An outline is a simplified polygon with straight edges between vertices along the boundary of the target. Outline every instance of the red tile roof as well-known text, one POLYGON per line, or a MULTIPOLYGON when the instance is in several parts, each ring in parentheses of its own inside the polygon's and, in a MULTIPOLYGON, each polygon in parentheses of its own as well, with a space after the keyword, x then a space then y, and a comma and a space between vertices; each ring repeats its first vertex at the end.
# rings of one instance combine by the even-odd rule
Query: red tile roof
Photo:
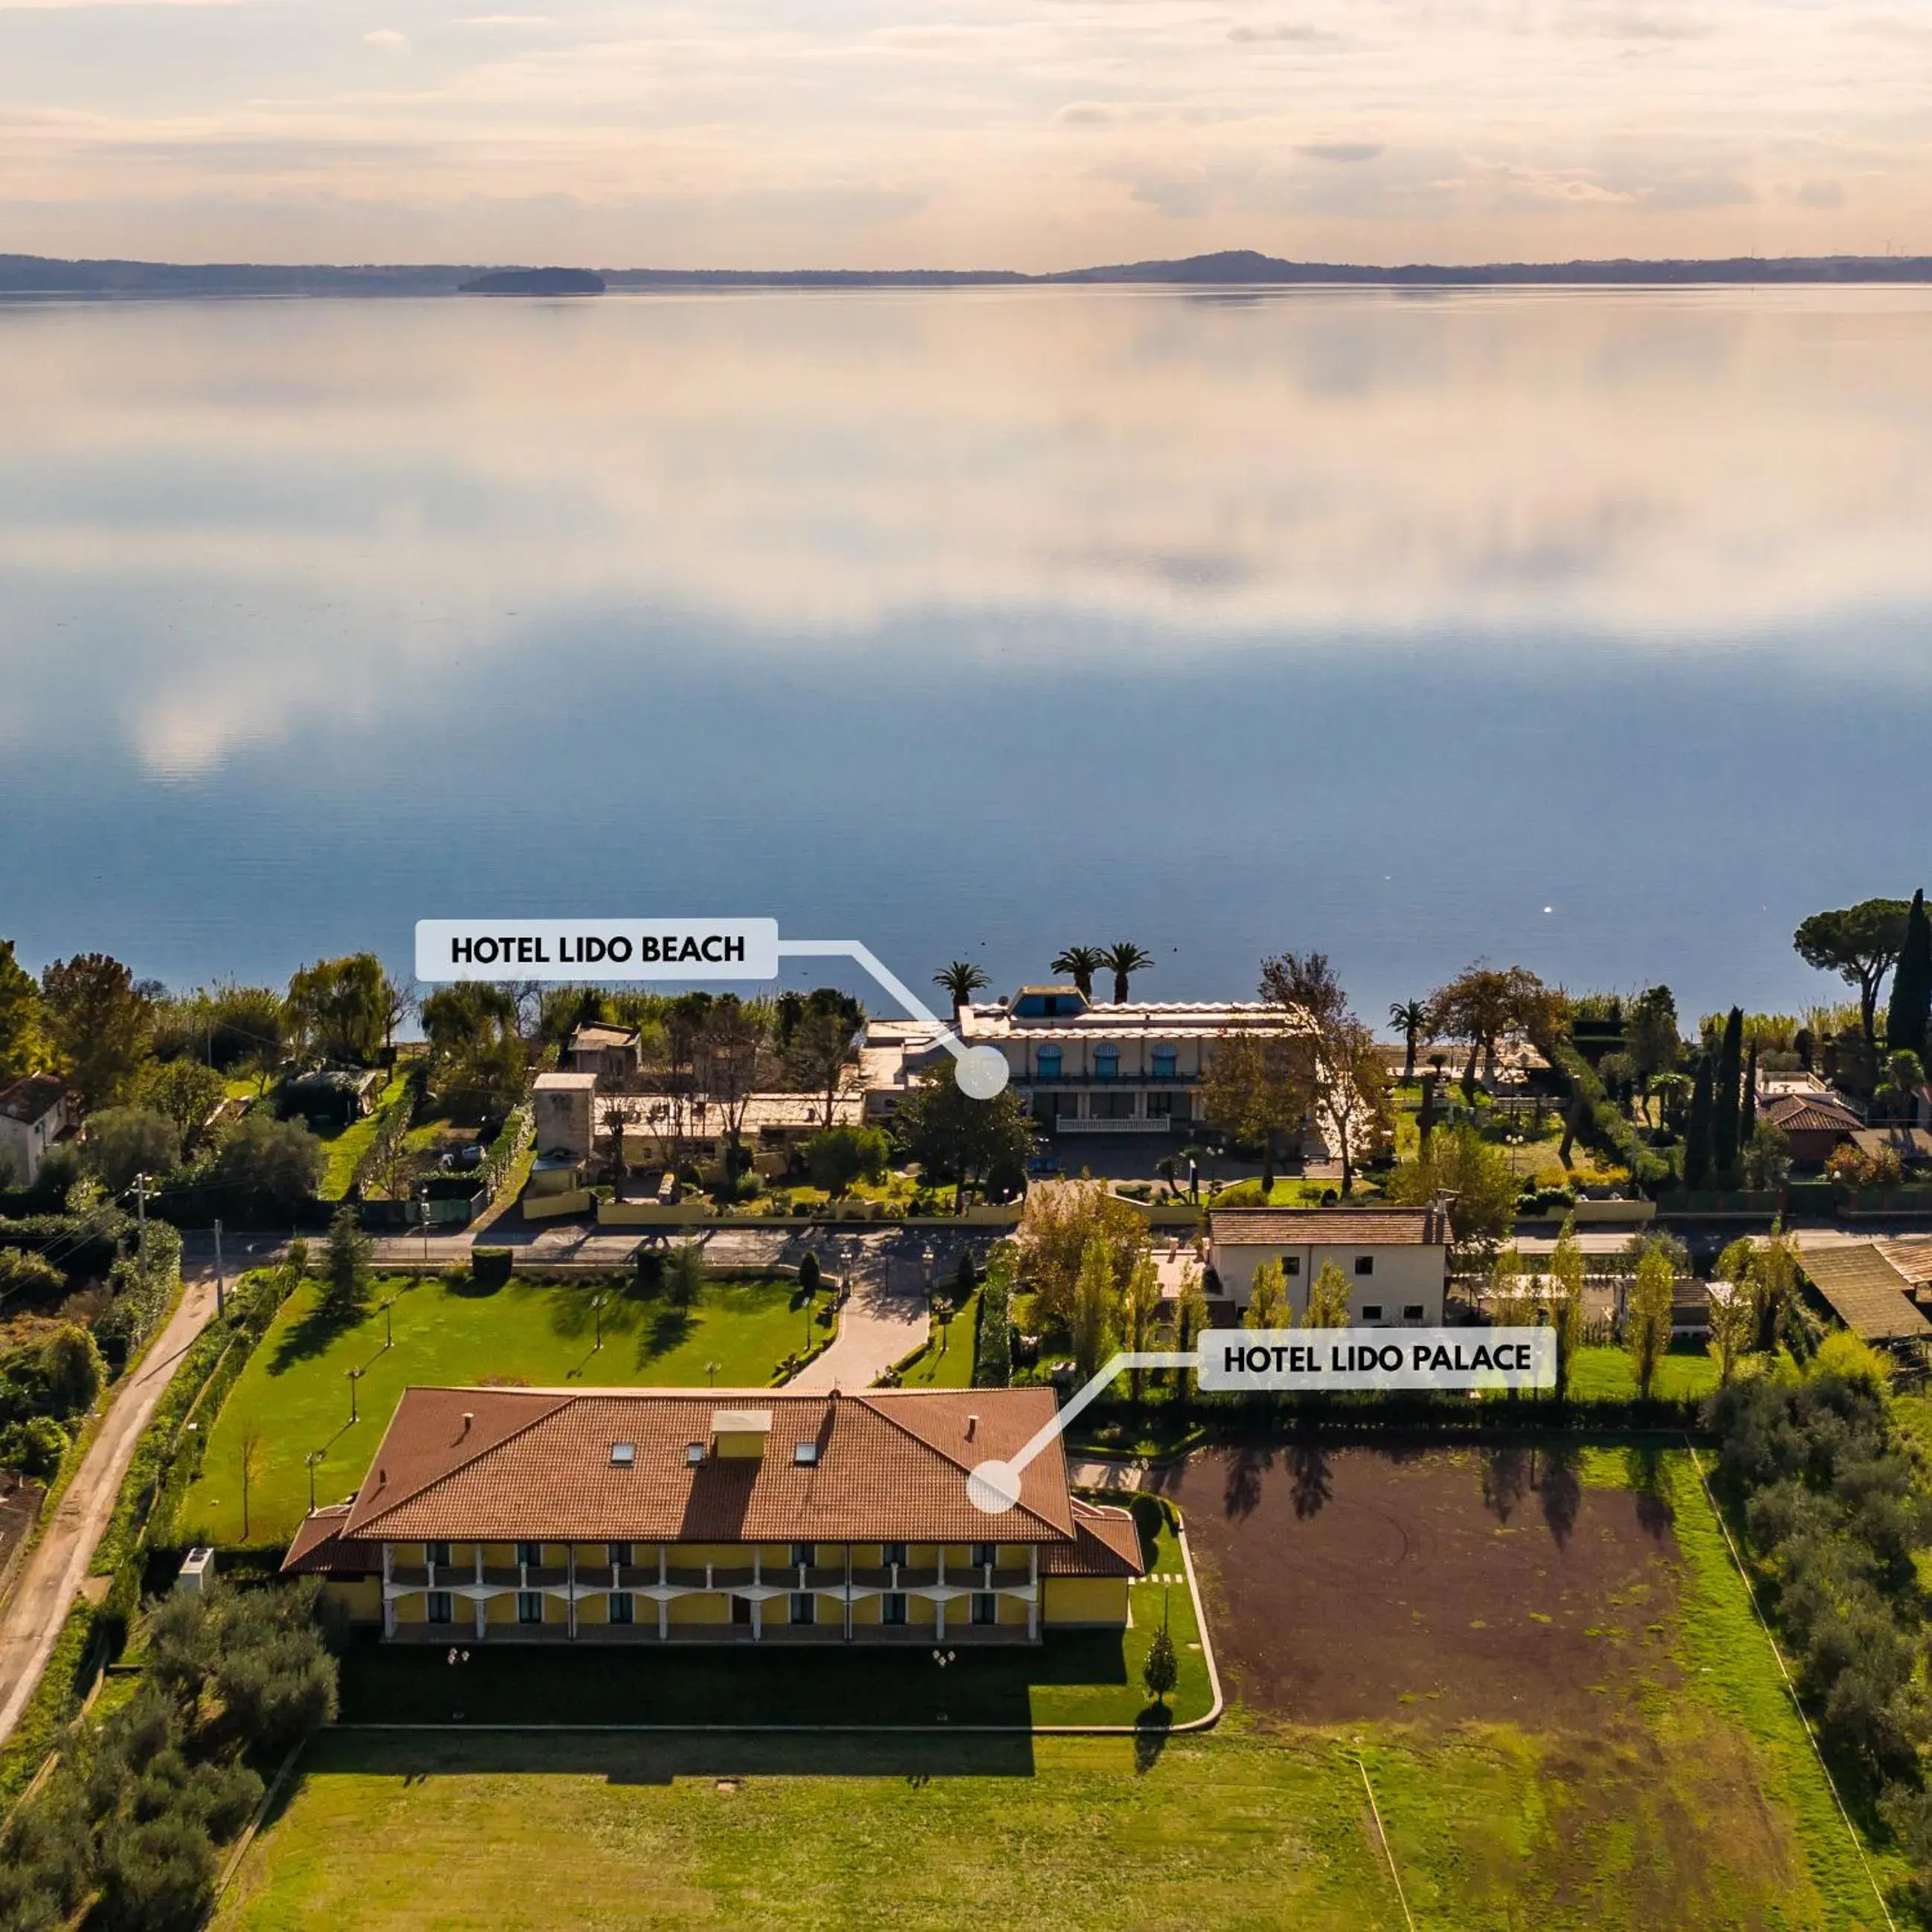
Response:
POLYGON ((1056 1412, 1051 1390, 874 1390, 850 1395, 675 1390, 569 1391, 413 1388, 406 1391, 358 1494, 336 1533, 366 1540, 970 1541, 1071 1544, 1077 1536, 1062 1444, 1056 1437, 1026 1466, 1018 1504, 999 1515, 983 1514, 968 1498, 965 1476, 981 1460, 1012 1457, 1056 1412), (722 1456, 709 1453, 715 1415, 752 1402, 771 1413, 771 1429, 761 1456, 722 1456), (614 1465, 610 1450, 618 1442, 634 1445, 628 1465, 614 1465), (817 1447, 815 1461, 801 1464, 794 1452, 801 1442, 817 1447), (686 1460, 690 1443, 707 1445, 700 1463, 686 1460))
POLYGON ((311 1574, 363 1576, 380 1574, 382 1567, 381 1544, 344 1538, 340 1534, 351 1505, 343 1504, 318 1508, 304 1520, 286 1553, 282 1568, 311 1574))
POLYGON ((1446 1245, 1450 1237, 1446 1218, 1431 1207, 1411 1208, 1212 1208, 1208 1216, 1212 1240, 1238 1246, 1403 1246, 1446 1245))
POLYGON ((1852 1110, 1820 1097, 1795 1094, 1783 1096, 1767 1102, 1761 1110, 1761 1117, 1786 1132, 1833 1132, 1850 1133, 1863 1127, 1864 1122, 1852 1110))
POLYGON ((1041 1575, 1136 1577, 1144 1574, 1138 1531, 1130 1513, 1115 1508, 1090 1504, 1076 1498, 1072 1504, 1075 1536, 1072 1544, 1049 1546, 1040 1552, 1040 1568, 1041 1575))

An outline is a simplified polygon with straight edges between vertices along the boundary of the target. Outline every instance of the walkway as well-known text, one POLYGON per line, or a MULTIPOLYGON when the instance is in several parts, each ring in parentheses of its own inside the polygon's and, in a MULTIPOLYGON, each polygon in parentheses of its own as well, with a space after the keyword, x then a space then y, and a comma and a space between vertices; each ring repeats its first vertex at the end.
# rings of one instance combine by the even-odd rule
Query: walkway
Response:
POLYGON ((38 1548, 30 1555, 0 1622, 0 1742, 11 1735, 44 1668, 110 1518, 138 1439, 185 1353, 214 1312, 215 1294, 212 1280, 191 1280, 172 1316, 134 1375, 116 1389, 102 1426, 62 1497, 38 1548))
POLYGON ((877 1250, 860 1258, 850 1271, 851 1292, 841 1313, 839 1331, 832 1345, 786 1385, 802 1391, 823 1392, 834 1387, 854 1390, 867 1388, 928 1339, 931 1294, 926 1264, 911 1256, 877 1250))

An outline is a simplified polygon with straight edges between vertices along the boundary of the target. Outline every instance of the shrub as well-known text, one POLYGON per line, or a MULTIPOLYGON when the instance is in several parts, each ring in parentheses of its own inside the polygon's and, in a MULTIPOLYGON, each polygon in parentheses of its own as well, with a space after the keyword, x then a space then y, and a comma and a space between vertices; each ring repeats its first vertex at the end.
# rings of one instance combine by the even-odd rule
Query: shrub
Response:
POLYGON ((86 1330, 69 1323, 56 1333, 44 1347, 42 1365, 54 1414, 64 1417, 84 1414, 92 1408, 106 1378, 106 1366, 92 1335, 86 1330))
POLYGON ((140 1822, 116 1822, 103 1836, 99 1874, 100 1898, 91 1919, 109 1932, 184 1932, 198 1924, 212 1893, 218 1863, 214 1846, 200 1822, 183 1813, 174 1811, 140 1822))
POLYGON ((495 1289, 505 1285, 510 1280, 513 1268, 512 1250, 503 1246, 478 1247, 472 1250, 471 1273, 473 1282, 478 1289, 495 1289))
POLYGON ((815 1295, 819 1291, 822 1279, 822 1269, 816 1253, 808 1250, 801 1260, 798 1270, 798 1280, 801 1288, 807 1297, 815 1295))
POLYGON ((0 1432, 0 1465, 12 1468, 32 1480, 44 1481, 52 1477, 68 1445, 69 1438, 59 1423, 50 1416, 40 1415, 11 1423, 0 1432))
POLYGON ((890 1139, 881 1129, 841 1125, 825 1130, 807 1139, 802 1152, 813 1184, 835 1196, 844 1193, 855 1180, 862 1178, 876 1181, 886 1172, 891 1151, 890 1139))
POLYGON ((286 1222, 315 1192, 327 1162, 320 1141, 296 1121, 277 1121, 262 1112, 252 1112, 243 1117, 220 1144, 208 1170, 208 1178, 224 1193, 224 1209, 238 1222, 286 1222))

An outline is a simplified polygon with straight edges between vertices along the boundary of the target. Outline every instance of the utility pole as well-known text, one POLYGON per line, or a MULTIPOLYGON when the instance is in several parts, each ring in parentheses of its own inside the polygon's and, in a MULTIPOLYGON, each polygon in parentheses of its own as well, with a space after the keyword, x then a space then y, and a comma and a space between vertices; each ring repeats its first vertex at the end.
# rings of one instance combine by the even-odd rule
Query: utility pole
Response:
POLYGON ((139 1264, 144 1280, 147 1268, 146 1177, 143 1172, 136 1174, 134 1182, 137 1203, 139 1264))
POLYGON ((214 1264, 218 1301, 217 1319, 225 1318, 225 1292, 222 1246, 223 1225, 218 1217, 214 1222, 214 1264))

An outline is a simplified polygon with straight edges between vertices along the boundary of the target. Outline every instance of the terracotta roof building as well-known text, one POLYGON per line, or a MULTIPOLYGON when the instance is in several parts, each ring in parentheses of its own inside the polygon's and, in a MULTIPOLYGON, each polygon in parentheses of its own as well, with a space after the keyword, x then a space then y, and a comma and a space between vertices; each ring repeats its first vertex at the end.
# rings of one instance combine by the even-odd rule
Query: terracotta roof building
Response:
POLYGON ((1792 1160, 1802 1166, 1822 1166, 1836 1147, 1864 1128, 1864 1120, 1855 1110, 1833 1099, 1811 1094, 1791 1094, 1770 1100, 1761 1108, 1759 1118, 1778 1127, 1787 1137, 1792 1160))
POLYGON ((405 1393, 356 1498, 308 1516, 286 1555, 285 1570, 322 1576, 331 1593, 393 1640, 1031 1641, 1053 1625, 1126 1625, 1130 1582, 1142 1572, 1138 1532, 1130 1516, 1074 1498, 1058 1435, 1028 1459, 1009 1506, 989 1514, 972 1500, 968 1478, 982 1462, 1016 1461, 1056 1412, 1051 1390, 832 1392, 412 1388, 405 1393))

